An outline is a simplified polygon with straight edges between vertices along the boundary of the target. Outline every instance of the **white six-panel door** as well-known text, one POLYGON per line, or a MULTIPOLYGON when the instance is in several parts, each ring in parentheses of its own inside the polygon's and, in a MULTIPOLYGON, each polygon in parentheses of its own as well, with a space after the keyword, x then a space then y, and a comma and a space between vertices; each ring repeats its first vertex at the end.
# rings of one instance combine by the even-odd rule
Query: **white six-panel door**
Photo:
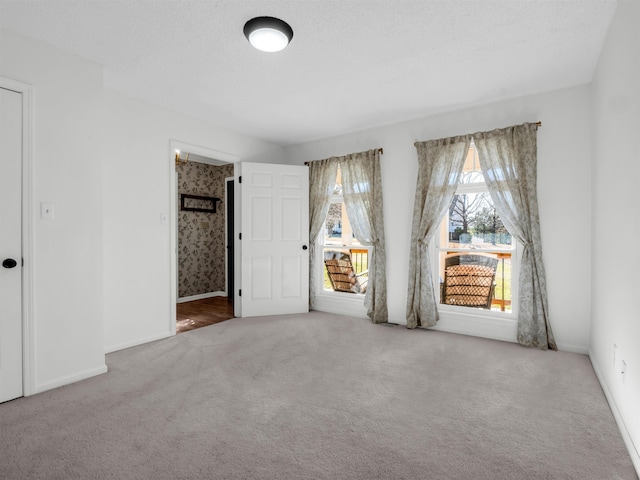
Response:
POLYGON ((22 333, 22 253, 21 226, 22 142, 22 94, 0 87, 0 402, 23 396, 22 333))
POLYGON ((239 185, 241 192, 241 291, 241 313, 242 317, 308 312, 309 264, 308 233, 309 198, 308 191, 308 167, 240 162, 240 173, 242 180, 239 185))

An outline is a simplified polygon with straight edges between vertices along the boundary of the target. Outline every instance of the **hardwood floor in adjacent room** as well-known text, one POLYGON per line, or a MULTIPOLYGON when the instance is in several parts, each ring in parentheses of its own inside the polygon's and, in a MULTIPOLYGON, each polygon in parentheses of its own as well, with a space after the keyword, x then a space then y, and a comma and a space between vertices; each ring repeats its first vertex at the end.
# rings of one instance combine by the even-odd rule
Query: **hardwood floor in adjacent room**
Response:
POLYGON ((233 302, 226 297, 219 296, 182 303, 178 303, 176 308, 177 314, 176 333, 181 333, 227 320, 234 317, 233 310, 233 302))

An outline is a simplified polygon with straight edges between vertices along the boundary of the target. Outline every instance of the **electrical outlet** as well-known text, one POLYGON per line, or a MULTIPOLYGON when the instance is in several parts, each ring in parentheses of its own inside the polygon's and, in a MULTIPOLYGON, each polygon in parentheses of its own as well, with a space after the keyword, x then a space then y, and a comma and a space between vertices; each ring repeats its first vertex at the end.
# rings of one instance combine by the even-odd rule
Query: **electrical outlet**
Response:
POLYGON ((622 381, 623 385, 626 384, 626 380, 627 366, 625 361, 623 360, 621 363, 621 369, 622 381))

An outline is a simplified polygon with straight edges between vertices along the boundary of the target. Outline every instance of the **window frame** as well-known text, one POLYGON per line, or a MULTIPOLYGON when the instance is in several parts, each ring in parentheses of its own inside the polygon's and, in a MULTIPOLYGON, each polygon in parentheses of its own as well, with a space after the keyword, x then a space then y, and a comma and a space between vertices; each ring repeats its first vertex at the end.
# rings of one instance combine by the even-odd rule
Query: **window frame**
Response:
MULTIPOLYGON (((441 243, 442 229, 446 222, 448 227, 448 209, 440 222, 437 232, 429 243, 428 247, 432 265, 432 279, 436 295, 438 312, 447 315, 458 315, 517 320, 518 313, 518 282, 522 250, 516 238, 512 235, 512 249, 464 248, 455 248, 443 247, 441 243), (511 252, 511 311, 507 312, 453 305, 441 304, 438 290, 440 283, 440 255, 442 251, 466 253, 488 253, 511 252)), ((453 195, 490 192, 484 180, 479 182, 467 183, 459 183, 453 195)))
MULTIPOLYGON (((324 288, 324 276, 326 268, 324 264, 324 252, 325 248, 350 249, 350 245, 328 245, 325 243, 326 221, 326 217, 323 223, 322 230, 323 234, 319 235, 316 241, 316 258, 318 267, 316 270, 316 289, 315 296, 320 297, 328 297, 339 298, 347 300, 356 300, 360 303, 364 303, 364 297, 366 293, 354 293, 340 292, 324 288)), ((336 203, 340 203, 344 205, 344 196, 341 194, 333 194, 329 201, 329 205, 336 203)), ((355 246, 360 250, 367 250, 367 256, 369 260, 374 246, 369 246, 359 244, 355 246)))

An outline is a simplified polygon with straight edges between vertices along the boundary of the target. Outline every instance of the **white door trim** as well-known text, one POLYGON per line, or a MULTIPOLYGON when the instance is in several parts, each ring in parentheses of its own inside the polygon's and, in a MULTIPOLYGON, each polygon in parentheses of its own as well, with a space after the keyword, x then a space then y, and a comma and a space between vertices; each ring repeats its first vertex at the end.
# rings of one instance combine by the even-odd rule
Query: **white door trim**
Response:
POLYGON ((28 396, 36 393, 35 382, 35 358, 33 304, 34 252, 33 223, 34 219, 33 210, 33 170, 32 166, 33 144, 32 126, 33 122, 33 89, 30 85, 0 76, 0 87, 20 93, 22 97, 22 249, 24 265, 22 271, 22 323, 23 345, 23 395, 28 396))
POLYGON ((237 155, 173 139, 169 140, 169 175, 170 197, 171 201, 169 214, 170 234, 170 289, 169 302, 170 320, 169 331, 171 335, 176 335, 176 307, 178 295, 178 287, 177 276, 178 272, 177 239, 177 210, 178 198, 177 177, 175 169, 175 154, 176 150, 189 152, 195 154, 235 164, 241 160, 237 155))

